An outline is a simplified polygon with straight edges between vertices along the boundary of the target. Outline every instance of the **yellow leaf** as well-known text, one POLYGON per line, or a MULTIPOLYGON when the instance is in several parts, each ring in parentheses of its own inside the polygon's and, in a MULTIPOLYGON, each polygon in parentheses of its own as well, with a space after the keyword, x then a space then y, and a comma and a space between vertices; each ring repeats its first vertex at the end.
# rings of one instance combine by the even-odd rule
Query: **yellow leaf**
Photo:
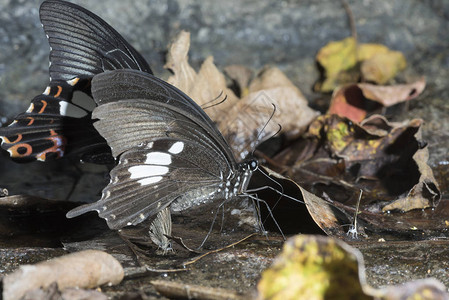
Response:
POLYGON ((356 53, 356 42, 351 36, 340 41, 335 41, 328 43, 325 47, 321 48, 317 55, 316 59, 326 71, 326 75, 328 78, 336 76, 340 71, 347 70, 355 66, 357 62, 356 53))
POLYGON ((359 44, 357 48, 357 55, 358 61, 363 61, 369 59, 375 55, 381 53, 385 53, 389 51, 388 47, 385 46, 380 44, 367 43, 365 44, 359 44))
POLYGON ((262 277, 258 284, 258 299, 279 299, 283 300, 296 299, 374 299, 364 293, 359 278, 359 262, 361 255, 340 241, 320 236, 297 235, 285 242, 282 252, 277 258, 271 267, 262 273, 262 277))
POLYGON ((384 84, 396 76, 397 73, 405 68, 407 64, 404 56, 401 52, 395 51, 389 51, 385 53, 379 53, 373 56, 369 59, 364 61, 361 66, 361 70, 364 80, 374 82, 380 84, 384 84))

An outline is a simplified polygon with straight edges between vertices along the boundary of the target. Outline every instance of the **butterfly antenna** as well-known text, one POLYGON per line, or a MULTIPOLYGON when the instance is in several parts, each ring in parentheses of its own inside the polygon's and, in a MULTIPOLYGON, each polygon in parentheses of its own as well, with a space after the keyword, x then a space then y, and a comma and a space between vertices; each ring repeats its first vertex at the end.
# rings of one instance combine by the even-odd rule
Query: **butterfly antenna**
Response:
MULTIPOLYGON (((271 103, 273 107, 273 110, 270 116, 267 121, 262 128, 258 133, 256 139, 256 143, 254 144, 258 145, 262 137, 262 135, 265 129, 273 118, 275 114, 277 109, 275 104, 273 103, 271 103)), ((275 136, 282 130, 282 126, 279 124, 278 123, 279 128, 270 138, 274 137, 275 136)), ((255 146, 251 154, 253 156, 256 149, 256 147, 255 146)))
POLYGON ((221 102, 213 103, 216 101, 221 98, 224 92, 222 90, 219 95, 215 98, 210 101, 205 103, 201 106, 203 110, 205 110, 215 106, 219 105, 223 103, 227 100, 227 95, 224 96, 223 100, 219 101, 221 102))

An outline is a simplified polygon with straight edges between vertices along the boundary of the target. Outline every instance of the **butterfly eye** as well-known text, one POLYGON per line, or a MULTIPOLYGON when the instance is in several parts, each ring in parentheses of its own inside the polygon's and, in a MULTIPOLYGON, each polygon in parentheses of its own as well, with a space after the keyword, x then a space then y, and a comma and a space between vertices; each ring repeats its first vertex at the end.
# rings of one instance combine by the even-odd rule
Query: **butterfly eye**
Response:
POLYGON ((251 171, 255 171, 258 167, 258 163, 257 160, 253 160, 249 162, 249 166, 251 171))

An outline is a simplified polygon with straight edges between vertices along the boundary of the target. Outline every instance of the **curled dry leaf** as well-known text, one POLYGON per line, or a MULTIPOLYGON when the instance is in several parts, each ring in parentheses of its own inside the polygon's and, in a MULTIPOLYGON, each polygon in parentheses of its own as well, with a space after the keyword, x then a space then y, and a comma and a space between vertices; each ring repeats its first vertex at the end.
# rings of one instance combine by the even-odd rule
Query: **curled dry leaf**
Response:
POLYGON ((124 276, 124 271, 120 263, 111 255, 101 251, 95 250, 85 250, 49 260, 33 265, 23 265, 17 270, 3 278, 3 300, 10 300, 20 299, 27 291, 41 287, 46 288, 55 281, 61 290, 70 287, 91 288, 106 284, 116 284, 120 283, 124 276))
POLYGON ((370 100, 378 102, 387 107, 394 105, 398 103, 410 100, 415 98, 421 94, 426 86, 426 82, 424 78, 422 78, 417 81, 409 84, 402 84, 387 86, 382 86, 364 83, 356 84, 362 90, 363 96, 370 100))
POLYGON ((390 286, 380 289, 375 289, 366 284, 364 263, 362 254, 356 249, 339 240, 320 236, 296 235, 285 242, 282 251, 275 260, 272 266, 263 272, 257 287, 258 293, 258 299, 372 299, 386 300, 413 299, 449 299, 445 286, 436 280, 431 278, 409 282, 405 284, 396 286, 390 286))
POLYGON ((346 117, 351 120, 355 122, 360 122, 366 117, 367 113, 365 106, 365 101, 363 95, 361 91, 356 84, 352 84, 354 85, 349 85, 335 89, 333 93, 329 108, 327 112, 328 115, 335 114, 342 117, 346 117))
MULTIPOLYGON (((419 180, 407 194, 406 197, 401 198, 383 207, 383 211, 399 210, 404 211, 408 211, 414 209, 418 209, 430 207, 436 207, 441 199, 442 196, 432 170, 428 164, 427 165, 429 155, 427 146, 417 150, 413 157, 413 161, 417 164, 419 173, 420 175, 419 180)), ((420 135, 419 131, 416 135, 420 135)))
POLYGON ((380 86, 366 83, 352 84, 335 89, 331 101, 327 114, 336 114, 340 116, 346 117, 355 122, 361 122, 370 113, 372 113, 377 110, 382 106, 387 107, 415 98, 421 94, 425 87, 426 83, 424 78, 410 84, 403 84, 387 86, 380 86), (369 100, 379 103, 381 105, 372 105, 369 100))
POLYGON ((226 138, 238 157, 243 158, 258 144, 277 133, 279 129, 278 123, 282 126, 282 130, 288 137, 297 136, 304 131, 306 126, 319 114, 307 106, 307 101, 299 90, 278 68, 268 67, 263 70, 248 84, 251 74, 248 70, 237 66, 228 69, 228 73, 237 83, 242 95, 247 95, 240 99, 236 96, 234 92, 227 87, 225 77, 214 64, 212 56, 206 59, 197 74, 189 65, 187 55, 190 43, 190 34, 182 31, 170 47, 166 67, 171 69, 175 73, 167 81, 181 89, 201 106, 206 107, 205 111, 217 124, 220 130, 226 138), (219 103, 225 96, 227 101, 219 103), (260 132, 266 124, 264 132, 260 132), (271 115, 276 112, 270 121, 271 115))
MULTIPOLYGON (((329 235, 334 236, 344 237, 346 233, 343 228, 342 224, 348 224, 349 220, 344 212, 327 201, 309 192, 294 181, 285 177, 278 173, 266 167, 262 166, 265 172, 271 177, 272 177, 283 186, 287 188, 287 184, 292 185, 293 189, 289 194, 299 202, 304 203, 310 216, 318 227, 324 232, 329 235)), ((279 202, 278 205, 282 206, 284 202, 279 202)), ((294 201, 290 199, 286 199, 286 201, 294 201)))

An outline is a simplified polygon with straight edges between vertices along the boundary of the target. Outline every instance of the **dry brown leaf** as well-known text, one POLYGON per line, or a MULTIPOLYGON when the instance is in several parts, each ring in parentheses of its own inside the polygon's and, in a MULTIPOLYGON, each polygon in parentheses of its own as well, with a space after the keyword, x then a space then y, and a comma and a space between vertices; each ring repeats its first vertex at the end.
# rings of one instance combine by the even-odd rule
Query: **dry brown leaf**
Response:
POLYGON ((220 124, 221 120, 224 116, 223 112, 227 110, 238 102, 238 98, 231 89, 227 87, 225 76, 220 72, 213 62, 213 57, 209 55, 203 63, 199 71, 194 85, 191 86, 188 95, 198 103, 202 107, 209 106, 214 99, 222 99, 226 96, 226 101, 208 108, 204 111, 217 123, 220 124))
POLYGON ((402 84, 387 86, 382 86, 364 83, 356 84, 361 90, 364 96, 369 99, 380 103, 384 106, 388 107, 396 104, 402 102, 410 100, 420 95, 423 91, 426 85, 426 82, 424 78, 422 78, 415 82, 408 84, 402 84))
POLYGON ((106 295, 96 290, 88 290, 76 288, 68 288, 61 291, 58 289, 58 285, 55 282, 46 288, 40 288, 28 291, 20 300, 61 300, 59 299, 68 300, 77 300, 81 299, 90 300, 105 300, 109 299, 106 295))
POLYGON ((290 177, 296 179, 309 189, 313 188, 320 195, 325 193, 332 199, 348 205, 356 200, 353 194, 363 188, 364 194, 361 207, 377 212, 395 209, 405 211, 420 208, 435 207, 441 198, 441 194, 431 169, 427 164, 428 152, 419 134, 422 121, 418 119, 399 123, 390 123, 384 117, 375 115, 358 124, 334 115, 326 115, 317 118, 309 127, 307 134, 309 140, 300 140, 291 146, 290 153, 286 150, 274 159, 282 165, 294 165, 287 171, 290 177), (298 158, 295 163, 295 154, 298 158))
POLYGON ((182 31, 170 47, 167 66, 175 73, 167 80, 182 90, 201 106, 206 106, 205 112, 215 121, 236 155, 241 158, 246 157, 255 146, 275 134, 279 129, 278 124, 282 125, 283 132, 288 136, 298 136, 319 113, 308 107, 307 102, 300 90, 277 68, 269 67, 263 69, 248 87, 242 87, 249 79, 250 73, 234 66, 231 70, 233 70, 241 90, 248 90, 249 94, 240 100, 231 89, 227 88, 225 76, 214 65, 212 57, 207 57, 197 74, 188 64, 189 33, 182 31), (274 110, 273 103, 276 107, 276 113, 271 121, 267 124, 274 110), (227 101, 219 103, 225 96, 227 101), (265 125, 264 133, 260 132, 265 125))
POLYGON ((188 53, 190 45, 190 32, 182 31, 175 39, 169 47, 169 51, 167 57, 167 63, 165 67, 171 70, 174 74, 167 79, 168 82, 184 92, 193 99, 199 106, 209 106, 213 103, 219 103, 226 95, 226 101, 220 104, 206 109, 206 113, 216 122, 221 117, 220 114, 223 110, 232 105, 238 100, 233 91, 228 88, 226 84, 226 80, 224 76, 213 63, 213 57, 208 57, 203 63, 198 73, 188 64, 188 53))
MULTIPOLYGON (((417 164, 420 175, 418 183, 410 190, 406 197, 397 200, 387 205, 382 208, 383 211, 389 211, 397 209, 403 211, 409 211, 413 209, 421 209, 429 207, 436 207, 438 204, 442 196, 437 182, 429 165, 427 164, 429 155, 427 146, 417 150, 413 157, 414 162, 417 164)), ((418 131, 415 136, 419 139, 421 139, 421 131, 418 131)))
POLYGON ((241 65, 231 65, 226 67, 225 66, 224 71, 229 78, 234 81, 237 86, 239 90, 238 94, 241 98, 245 96, 249 93, 249 88, 248 90, 249 83, 253 76, 253 71, 249 68, 245 66, 241 65))
POLYGON ((175 86, 181 90, 185 92, 189 91, 191 86, 196 82, 197 75, 193 68, 189 65, 188 60, 188 53, 190 46, 190 33, 185 31, 181 31, 179 35, 175 39, 169 47, 167 58, 167 62, 164 67, 171 70, 174 74, 167 79, 167 82, 175 86))
POLYGON ((309 192, 294 181, 285 177, 274 171, 268 168, 263 166, 264 171, 271 177, 273 177, 277 182, 284 181, 291 184, 299 191, 295 195, 299 201, 301 201, 305 203, 307 210, 313 220, 323 232, 331 236, 345 237, 346 233, 343 226, 350 223, 345 214, 341 210, 319 197, 309 192))
POLYGON ((17 270, 3 278, 3 300, 10 300, 20 299, 27 291, 42 287, 46 288, 55 281, 61 290, 69 287, 92 288, 105 284, 117 284, 121 282, 124 276, 124 271, 120 263, 111 255, 101 251, 95 250, 86 250, 59 257, 33 265, 23 265, 17 270))
POLYGON ((252 92, 274 88, 285 87, 293 89, 298 98, 302 99, 302 101, 306 101, 305 97, 302 93, 288 78, 279 68, 270 66, 265 66, 257 75, 251 82, 249 86, 249 91, 252 92))

